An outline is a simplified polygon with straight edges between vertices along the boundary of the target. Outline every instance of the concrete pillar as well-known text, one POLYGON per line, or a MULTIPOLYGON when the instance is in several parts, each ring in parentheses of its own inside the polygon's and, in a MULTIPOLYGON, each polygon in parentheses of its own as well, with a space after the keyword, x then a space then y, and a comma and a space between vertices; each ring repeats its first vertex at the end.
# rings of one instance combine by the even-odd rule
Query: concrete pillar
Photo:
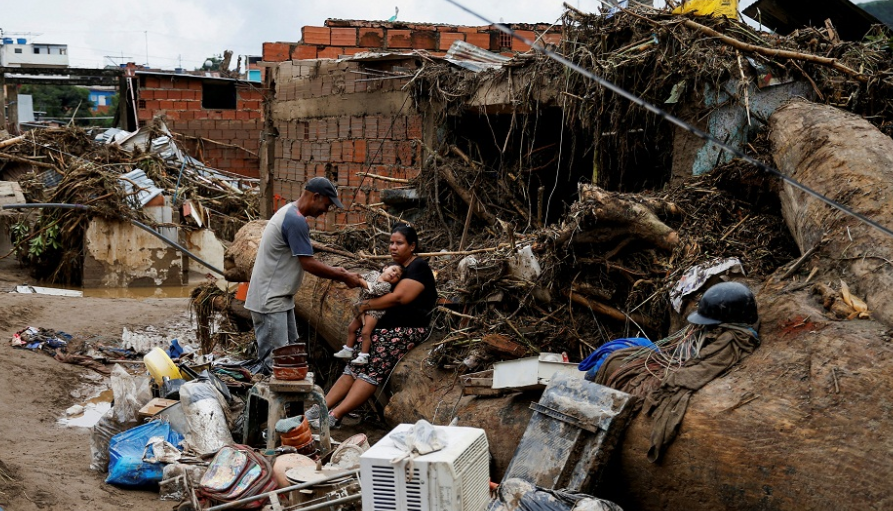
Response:
POLYGON ((6 96, 6 90, 5 73, 0 71, 0 130, 7 130, 6 103, 7 103, 6 96))
POLYGON ((8 104, 8 114, 7 118, 8 124, 8 129, 11 134, 18 135, 20 130, 19 129, 18 100, 18 85, 9 85, 7 98, 8 104))
POLYGON ((274 146, 278 134, 272 119, 272 103, 275 96, 274 84, 277 82, 279 67, 267 67, 264 79, 266 94, 263 104, 263 120, 261 142, 259 153, 260 196, 259 205, 260 214, 262 218, 270 218, 275 211, 273 204, 273 162, 275 157, 274 146))

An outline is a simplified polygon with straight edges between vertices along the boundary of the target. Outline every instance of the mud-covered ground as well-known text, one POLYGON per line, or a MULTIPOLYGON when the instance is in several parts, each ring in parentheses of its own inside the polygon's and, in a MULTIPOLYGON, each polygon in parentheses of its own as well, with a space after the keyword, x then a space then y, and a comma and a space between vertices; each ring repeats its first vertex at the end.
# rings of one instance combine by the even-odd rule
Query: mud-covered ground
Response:
MULTIPOLYGON (((105 475, 90 470, 90 433, 88 429, 61 426, 57 422, 73 404, 83 404, 91 389, 97 385, 97 373, 84 367, 60 363, 44 353, 12 348, 9 342, 13 334, 27 326, 50 328, 81 336, 120 337, 125 326, 132 331, 151 326, 160 332, 173 323, 181 327, 188 313, 188 298, 69 298, 43 295, 10 293, 16 284, 38 284, 13 262, 0 259, 0 433, 0 507, 6 511, 67 510, 115 511, 123 509, 170 510, 177 503, 161 501, 157 492, 127 490, 104 484, 105 475)), ((364 430, 374 443, 385 431, 379 428, 358 424, 332 432, 336 441, 364 430)))
POLYGON ((90 470, 90 434, 89 429, 59 426, 57 421, 71 405, 83 403, 85 396, 79 396, 85 386, 94 385, 95 371, 78 366, 61 363, 43 353, 11 348, 9 341, 14 333, 27 326, 43 327, 83 335, 120 335, 124 326, 134 328, 150 325, 161 325, 181 318, 187 311, 187 298, 137 300, 118 298, 72 298, 7 292, 14 284, 33 283, 26 273, 9 260, 0 260, 0 398, 0 479, 0 506, 6 510, 25 511, 41 509, 109 511, 124 509, 169 510, 173 503, 160 501, 156 492, 123 490, 104 483, 105 475, 90 470))

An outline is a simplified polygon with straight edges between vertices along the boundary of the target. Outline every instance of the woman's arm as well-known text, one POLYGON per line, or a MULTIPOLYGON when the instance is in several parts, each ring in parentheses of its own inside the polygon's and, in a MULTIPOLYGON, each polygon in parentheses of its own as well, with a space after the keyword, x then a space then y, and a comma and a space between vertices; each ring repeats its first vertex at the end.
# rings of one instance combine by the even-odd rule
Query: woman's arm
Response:
POLYGON ((381 310, 390 308, 399 304, 404 305, 410 303, 418 297, 424 289, 424 285, 416 280, 408 279, 403 279, 397 285, 391 293, 366 301, 360 303, 357 308, 357 314, 370 310, 381 310))

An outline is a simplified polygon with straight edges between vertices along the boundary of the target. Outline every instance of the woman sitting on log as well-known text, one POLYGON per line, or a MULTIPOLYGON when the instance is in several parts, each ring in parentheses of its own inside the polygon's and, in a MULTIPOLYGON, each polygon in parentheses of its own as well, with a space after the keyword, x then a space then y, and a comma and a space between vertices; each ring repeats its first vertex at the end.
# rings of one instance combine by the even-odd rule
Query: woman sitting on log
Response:
MULTIPOLYGON (((337 426, 343 416, 365 403, 387 379, 397 362, 412 348, 427 338, 431 314, 435 306, 437 295, 434 275, 426 260, 414 255, 418 248, 418 236, 414 228, 405 224, 399 224, 392 229, 389 248, 392 259, 405 268, 402 278, 391 293, 356 304, 354 312, 359 315, 369 310, 386 310, 385 314, 379 321, 372 333, 372 348, 368 364, 360 366, 346 365, 343 373, 326 395, 326 404, 329 409, 329 426, 337 426)), ((319 407, 312 407, 306 415, 314 429, 319 427, 319 407)))

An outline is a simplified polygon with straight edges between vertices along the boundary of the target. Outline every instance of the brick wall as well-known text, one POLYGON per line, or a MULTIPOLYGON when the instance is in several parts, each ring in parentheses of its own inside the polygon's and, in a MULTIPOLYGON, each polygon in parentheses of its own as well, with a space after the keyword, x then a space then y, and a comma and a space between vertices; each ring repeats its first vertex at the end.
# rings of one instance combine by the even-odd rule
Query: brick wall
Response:
MULTIPOLYGON (((272 164, 274 209, 287 202, 298 198, 307 179, 317 176, 328 177, 335 182, 347 210, 311 222, 311 227, 322 230, 338 228, 363 221, 366 214, 353 203, 372 204, 380 202, 380 189, 403 185, 361 177, 359 173, 366 172, 386 177, 413 178, 420 172, 422 152, 422 117, 415 109, 406 92, 399 89, 410 79, 360 81, 368 76, 359 74, 361 63, 323 60, 304 60, 281 63, 275 70, 276 89, 271 111, 272 122, 279 135, 274 141, 272 164)), ((412 68, 417 65, 413 58, 389 64, 412 68)))
MULTIPOLYGON (((353 55, 364 51, 387 50, 394 51, 425 50, 436 56, 444 56, 454 40, 462 40, 487 50, 511 55, 515 52, 524 52, 530 49, 528 45, 507 36, 492 26, 464 26, 352 20, 342 20, 328 19, 323 27, 306 26, 302 28, 302 39, 298 42, 277 42, 263 43, 263 61, 270 62, 323 58, 336 58, 353 55)), ((541 35, 544 42, 557 45, 561 39, 560 28, 544 24, 508 24, 508 26, 529 40, 535 40, 541 35)))
POLYGON ((214 83, 234 83, 236 90, 236 109, 208 109, 202 107, 202 78, 188 75, 160 75, 140 74, 138 117, 142 125, 157 116, 162 116, 171 131, 184 135, 181 140, 190 154, 212 167, 255 178, 259 177, 259 162, 258 153, 263 122, 263 94, 258 84, 251 85, 241 82, 213 80, 214 83))
MULTIPOLYGON (((317 176, 329 177, 338 185, 341 198, 348 210, 311 222, 312 228, 335 229, 363 221, 366 212, 353 203, 374 204, 380 202, 380 190, 406 185, 359 176, 364 172, 386 177, 415 178, 422 169, 422 117, 402 87, 410 78, 376 80, 362 67, 371 66, 387 72, 396 67, 412 69, 418 65, 415 57, 386 62, 340 61, 327 60, 374 50, 405 52, 415 49, 425 50, 434 55, 444 55, 454 40, 463 40, 488 50, 511 54, 529 49, 507 37, 492 26, 469 27, 446 25, 397 23, 375 21, 327 20, 324 27, 303 27, 301 42, 269 42, 263 44, 263 61, 280 63, 273 68, 274 96, 266 111, 279 136, 272 139, 271 175, 273 198, 263 198, 273 204, 273 211, 286 202, 297 199, 307 179, 317 176)), ((560 43, 560 33, 548 25, 510 25, 532 39, 543 33, 545 41, 555 44, 560 43)))

